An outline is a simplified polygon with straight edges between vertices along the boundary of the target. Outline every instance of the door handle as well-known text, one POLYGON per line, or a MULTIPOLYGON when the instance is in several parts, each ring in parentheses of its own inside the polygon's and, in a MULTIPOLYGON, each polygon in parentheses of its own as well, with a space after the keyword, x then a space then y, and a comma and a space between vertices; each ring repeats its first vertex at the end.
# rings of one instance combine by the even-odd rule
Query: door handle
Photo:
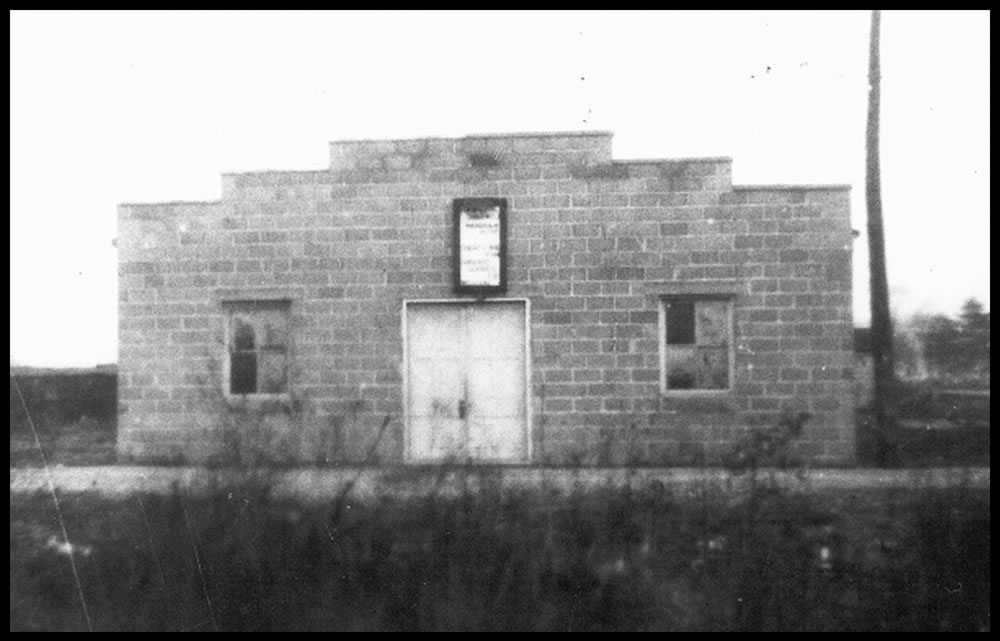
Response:
POLYGON ((463 399, 458 400, 458 412, 459 418, 465 420, 467 413, 467 402, 463 399))

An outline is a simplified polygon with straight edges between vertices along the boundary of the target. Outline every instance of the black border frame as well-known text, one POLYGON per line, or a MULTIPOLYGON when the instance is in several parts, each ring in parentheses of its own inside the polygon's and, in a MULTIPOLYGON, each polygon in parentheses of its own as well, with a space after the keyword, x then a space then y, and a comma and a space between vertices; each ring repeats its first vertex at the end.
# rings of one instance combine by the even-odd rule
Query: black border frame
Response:
POLYGON ((456 294, 471 294, 481 296, 506 293, 507 289, 507 215, 508 207, 507 198, 481 197, 473 198, 457 198, 453 200, 452 219, 452 242, 453 288, 456 294), (500 270, 500 280, 499 285, 493 286, 471 285, 463 285, 461 281, 460 266, 461 262, 460 229, 460 214, 463 209, 470 208, 491 208, 499 207, 500 244, 499 248, 500 270))

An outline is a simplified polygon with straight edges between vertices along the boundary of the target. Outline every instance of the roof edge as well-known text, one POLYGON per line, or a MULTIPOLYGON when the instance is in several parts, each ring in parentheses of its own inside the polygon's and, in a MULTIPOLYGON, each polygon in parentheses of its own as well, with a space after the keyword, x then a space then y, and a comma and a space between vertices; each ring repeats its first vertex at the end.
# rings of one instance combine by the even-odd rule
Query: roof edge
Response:
POLYGON ((223 202, 220 198, 215 200, 191 201, 178 200, 174 201, 146 202, 126 202, 117 204, 120 207, 138 207, 161 206, 181 206, 204 205, 217 205, 223 202))
POLYGON ((702 157, 683 157, 653 158, 621 159, 615 158, 610 161, 614 164, 651 164, 674 163, 684 162, 685 163, 732 163, 734 158, 727 156, 706 156, 702 157))
POLYGON ((544 137, 548 138, 557 137, 606 137, 613 136, 615 132, 608 130, 573 130, 561 132, 543 131, 529 132, 491 133, 473 133, 455 136, 423 136, 388 138, 369 138, 337 139, 328 141, 328 144, 373 142, 402 142, 442 140, 451 140, 455 141, 471 139, 492 138, 535 138, 544 137))
POLYGON ((849 184, 786 184, 758 185, 732 185, 732 191, 787 191, 791 190, 810 191, 848 191, 852 190, 853 186, 849 184))

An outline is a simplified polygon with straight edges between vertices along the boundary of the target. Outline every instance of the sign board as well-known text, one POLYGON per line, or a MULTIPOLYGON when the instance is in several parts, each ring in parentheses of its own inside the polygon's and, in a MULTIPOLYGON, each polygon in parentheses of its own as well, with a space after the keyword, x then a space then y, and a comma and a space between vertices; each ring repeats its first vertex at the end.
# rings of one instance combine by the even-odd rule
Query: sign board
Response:
POLYGON ((467 293, 483 295, 506 292, 506 226, 507 200, 499 198, 466 198, 453 200, 453 231, 454 290, 458 293, 467 293))

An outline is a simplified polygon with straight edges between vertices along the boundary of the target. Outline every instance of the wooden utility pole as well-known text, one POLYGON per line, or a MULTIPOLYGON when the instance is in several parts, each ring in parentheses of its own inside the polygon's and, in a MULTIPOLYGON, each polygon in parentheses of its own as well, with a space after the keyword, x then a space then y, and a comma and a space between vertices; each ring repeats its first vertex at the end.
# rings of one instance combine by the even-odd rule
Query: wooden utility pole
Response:
POLYGON ((892 337, 892 323, 890 313, 885 254, 884 228, 882 212, 879 150, 880 114, 880 31, 881 11, 872 10, 869 61, 869 92, 867 126, 866 201, 869 248, 871 321, 871 346, 874 365, 874 411, 876 446, 876 462, 886 464, 895 462, 895 454, 888 437, 893 418, 892 403, 894 368, 892 337))

